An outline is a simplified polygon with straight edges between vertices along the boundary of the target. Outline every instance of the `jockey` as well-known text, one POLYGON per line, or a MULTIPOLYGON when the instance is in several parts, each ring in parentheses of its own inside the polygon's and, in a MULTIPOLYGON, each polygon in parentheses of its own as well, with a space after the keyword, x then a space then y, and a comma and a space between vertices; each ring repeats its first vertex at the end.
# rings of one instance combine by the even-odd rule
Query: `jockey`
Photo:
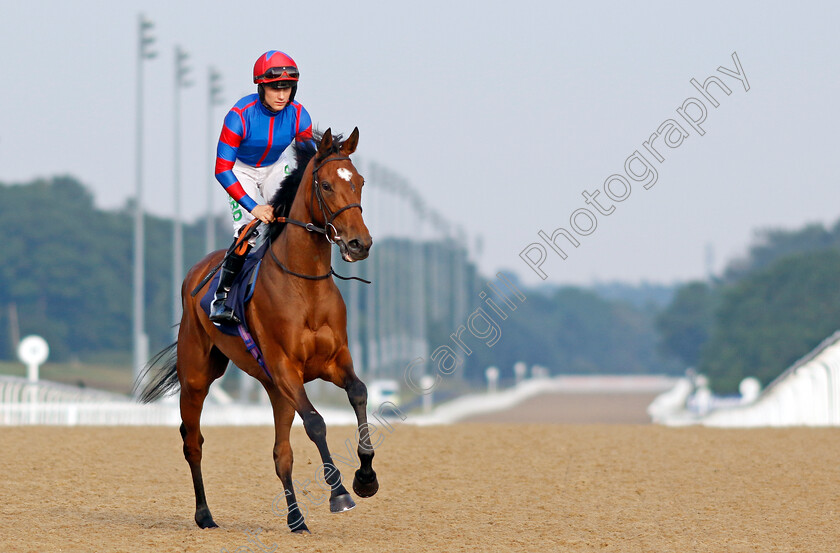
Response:
MULTIPOLYGON (((294 100, 299 78, 299 70, 293 59, 283 52, 272 50, 260 56, 254 65, 253 78, 258 87, 258 91, 239 100, 226 115, 218 144, 214 175, 230 197, 235 240, 245 225, 256 218, 267 224, 274 220, 273 208, 267 204, 295 163, 292 143, 313 140, 311 119, 305 108, 294 100)), ((219 323, 240 323, 230 307, 225 305, 230 288, 243 265, 245 257, 254 242, 252 238, 242 251, 231 252, 221 268, 219 282, 211 307, 210 320, 219 323)))

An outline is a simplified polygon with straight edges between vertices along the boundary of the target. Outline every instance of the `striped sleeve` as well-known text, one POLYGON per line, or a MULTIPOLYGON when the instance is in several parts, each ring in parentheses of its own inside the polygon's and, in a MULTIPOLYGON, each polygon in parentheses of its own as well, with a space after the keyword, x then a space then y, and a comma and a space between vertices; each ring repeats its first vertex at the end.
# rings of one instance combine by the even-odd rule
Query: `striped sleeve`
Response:
POLYGON ((247 195, 232 170, 237 157, 238 149, 246 133, 245 122, 240 109, 234 107, 225 118, 217 147, 217 153, 215 167, 215 174, 216 178, 230 196, 250 212, 257 204, 251 197, 247 195))
POLYGON ((296 131, 295 140, 299 142, 313 141, 313 132, 311 118, 306 109, 300 104, 298 103, 296 131))

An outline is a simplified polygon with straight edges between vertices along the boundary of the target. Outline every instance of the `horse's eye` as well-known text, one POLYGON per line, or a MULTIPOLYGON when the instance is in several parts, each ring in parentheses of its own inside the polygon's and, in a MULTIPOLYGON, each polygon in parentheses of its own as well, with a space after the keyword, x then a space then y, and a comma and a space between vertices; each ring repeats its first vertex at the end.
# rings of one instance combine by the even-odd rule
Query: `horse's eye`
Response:
POLYGON ((331 188, 328 182, 324 181, 322 181, 321 184, 322 189, 325 191, 330 191, 331 189, 331 188))

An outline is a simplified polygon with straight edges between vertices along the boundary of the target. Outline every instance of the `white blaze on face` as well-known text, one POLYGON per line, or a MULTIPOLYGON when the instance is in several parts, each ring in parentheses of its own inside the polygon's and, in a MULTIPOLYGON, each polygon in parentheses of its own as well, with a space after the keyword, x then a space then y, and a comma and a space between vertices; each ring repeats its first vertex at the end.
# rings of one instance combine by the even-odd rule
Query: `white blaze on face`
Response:
POLYGON ((338 176, 348 182, 350 182, 352 177, 352 173, 350 170, 343 168, 338 168, 337 171, 338 176))

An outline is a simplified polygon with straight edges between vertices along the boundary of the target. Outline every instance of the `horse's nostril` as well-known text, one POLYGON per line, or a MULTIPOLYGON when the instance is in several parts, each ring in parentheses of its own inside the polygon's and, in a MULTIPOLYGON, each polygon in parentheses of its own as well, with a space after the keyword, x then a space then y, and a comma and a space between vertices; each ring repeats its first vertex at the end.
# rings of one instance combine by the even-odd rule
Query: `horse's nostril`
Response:
POLYGON ((357 252, 361 250, 362 248, 361 244, 358 239, 354 239, 350 241, 349 240, 348 246, 351 251, 357 252))

